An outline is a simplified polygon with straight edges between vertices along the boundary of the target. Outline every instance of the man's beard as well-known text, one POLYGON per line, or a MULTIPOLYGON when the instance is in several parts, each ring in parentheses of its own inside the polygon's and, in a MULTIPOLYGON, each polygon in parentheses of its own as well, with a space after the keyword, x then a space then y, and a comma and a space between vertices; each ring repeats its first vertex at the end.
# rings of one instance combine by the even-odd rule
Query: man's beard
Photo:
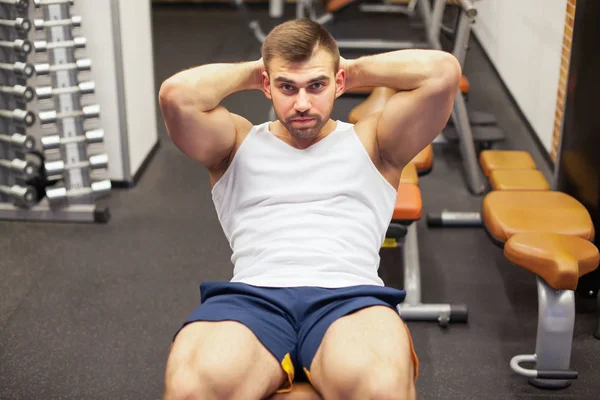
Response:
POLYGON ((317 137, 321 130, 325 125, 327 121, 323 121, 323 119, 317 115, 301 114, 297 114, 289 118, 285 119, 280 118, 278 114, 277 116, 279 120, 282 124, 294 138, 299 139, 311 139, 317 137), (314 119, 314 126, 306 127, 295 126, 291 120, 299 118, 314 119))
POLYGON ((325 124, 320 117, 316 116, 311 116, 308 115, 304 116, 296 116, 287 120, 282 123, 290 133, 294 137, 298 139, 310 139, 314 138, 318 135, 325 124), (295 118, 314 118, 314 126, 308 127, 302 127, 294 126, 291 120, 291 119, 295 118))

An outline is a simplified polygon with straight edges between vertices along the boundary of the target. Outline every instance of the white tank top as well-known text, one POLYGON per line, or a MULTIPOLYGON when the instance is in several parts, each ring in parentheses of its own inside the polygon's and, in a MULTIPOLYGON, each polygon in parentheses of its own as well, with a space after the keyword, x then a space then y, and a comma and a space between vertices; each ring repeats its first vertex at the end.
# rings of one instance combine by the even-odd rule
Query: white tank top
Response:
POLYGON ((337 121, 336 129, 318 142, 303 150, 292 147, 269 131, 269 122, 253 127, 241 144, 227 170, 211 190, 218 217, 233 252, 231 259, 234 265, 233 280, 256 286, 275 287, 310 286, 333 288, 365 284, 384 286, 378 274, 380 249, 395 206, 397 191, 379 172, 357 135, 352 124, 337 121))

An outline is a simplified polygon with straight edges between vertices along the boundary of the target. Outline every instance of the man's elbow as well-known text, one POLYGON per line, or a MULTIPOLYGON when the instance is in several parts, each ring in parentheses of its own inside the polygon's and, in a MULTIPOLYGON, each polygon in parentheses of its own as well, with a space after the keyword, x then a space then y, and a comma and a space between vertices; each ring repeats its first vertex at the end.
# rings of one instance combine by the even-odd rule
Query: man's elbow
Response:
POLYGON ((443 52, 445 53, 440 55, 438 70, 439 74, 437 78, 442 87, 454 93, 459 89, 462 75, 462 68, 457 58, 450 53, 443 52))
POLYGON ((163 82, 160 87, 158 95, 159 101, 159 105, 163 108, 171 107, 178 102, 180 97, 183 92, 182 85, 176 81, 173 77, 171 77, 163 82))

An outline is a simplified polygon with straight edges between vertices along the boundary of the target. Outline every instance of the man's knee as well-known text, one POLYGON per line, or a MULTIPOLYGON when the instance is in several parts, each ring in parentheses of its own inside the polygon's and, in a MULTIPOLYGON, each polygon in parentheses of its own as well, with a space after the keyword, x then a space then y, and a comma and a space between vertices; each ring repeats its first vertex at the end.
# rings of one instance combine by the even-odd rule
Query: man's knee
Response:
POLYGON ((375 368, 366 375, 364 384, 365 388, 366 398, 373 400, 414 400, 415 394, 414 380, 410 378, 407 374, 399 370, 391 368, 383 369, 379 369, 375 368))
POLYGON ((202 366, 182 365, 175 367, 168 371, 165 380, 165 400, 218 399, 225 399, 233 397, 236 385, 232 383, 237 381, 235 374, 231 369, 227 370, 223 365, 211 365, 203 364, 202 366))
POLYGON ((337 398, 381 400, 411 400, 415 399, 415 389, 414 380, 404 369, 387 366, 374 366, 372 365, 361 368, 352 368, 352 370, 347 370, 338 374, 328 382, 323 383, 329 387, 337 394, 337 398))

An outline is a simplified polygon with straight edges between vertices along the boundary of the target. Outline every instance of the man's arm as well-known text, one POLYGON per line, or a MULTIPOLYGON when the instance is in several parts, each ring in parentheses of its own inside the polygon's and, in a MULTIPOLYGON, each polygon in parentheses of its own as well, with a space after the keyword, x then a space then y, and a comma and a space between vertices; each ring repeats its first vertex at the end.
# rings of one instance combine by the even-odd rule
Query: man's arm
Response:
POLYGON ((159 103, 168 133, 175 145, 185 154, 210 168, 218 166, 232 151, 236 141, 237 127, 246 126, 250 123, 242 117, 231 113, 219 104, 227 96, 240 91, 261 88, 261 75, 264 68, 262 60, 231 64, 207 64, 177 73, 162 83, 159 93, 159 103))
POLYGON ((354 87, 366 86, 375 87, 383 86, 399 90, 388 102, 378 117, 376 124, 376 138, 379 153, 384 161, 394 167, 401 169, 424 148, 433 141, 447 123, 460 82, 461 74, 460 65, 454 56, 449 53, 433 50, 402 50, 360 58, 355 60, 345 60, 340 68, 345 68, 347 75, 347 86, 354 87))

